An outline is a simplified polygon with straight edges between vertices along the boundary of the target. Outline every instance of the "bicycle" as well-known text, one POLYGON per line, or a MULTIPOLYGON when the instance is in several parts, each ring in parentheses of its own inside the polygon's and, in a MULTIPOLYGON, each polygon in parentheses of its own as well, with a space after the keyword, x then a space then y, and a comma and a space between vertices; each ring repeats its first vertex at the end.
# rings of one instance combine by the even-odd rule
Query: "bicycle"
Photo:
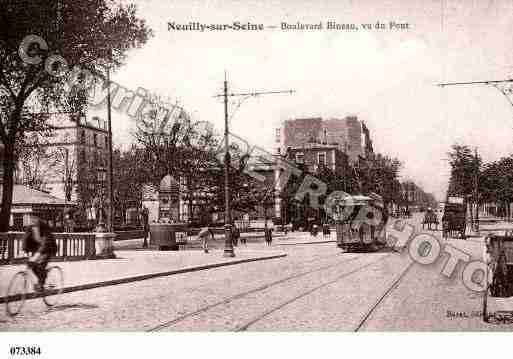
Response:
POLYGON ((27 264, 26 269, 18 272, 13 276, 8 285, 6 301, 6 311, 8 315, 12 317, 17 315, 23 307, 27 298, 35 298, 41 296, 43 301, 47 307, 52 307, 57 304, 59 297, 63 290, 63 270, 58 266, 51 266, 46 269, 47 275, 43 289, 39 292, 32 292, 33 284, 37 282, 37 278, 27 264))

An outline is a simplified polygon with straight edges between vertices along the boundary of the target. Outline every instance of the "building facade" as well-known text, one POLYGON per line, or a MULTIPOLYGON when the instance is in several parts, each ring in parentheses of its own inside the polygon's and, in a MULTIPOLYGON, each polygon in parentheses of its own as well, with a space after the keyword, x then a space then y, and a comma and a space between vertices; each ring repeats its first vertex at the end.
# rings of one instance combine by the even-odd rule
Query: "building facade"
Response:
POLYGON ((304 165, 306 170, 311 173, 317 172, 319 168, 323 166, 331 170, 339 176, 345 176, 347 172, 349 163, 348 156, 345 152, 341 151, 339 147, 335 145, 331 145, 314 143, 307 143, 300 147, 289 147, 285 155, 285 157, 288 161, 304 165))
POLYGON ((357 163, 360 157, 366 158, 373 152, 373 148, 369 130, 363 121, 358 120, 357 116, 348 116, 344 118, 336 118, 324 119, 320 117, 306 118, 299 118, 284 121, 281 128, 277 130, 277 140, 279 147, 281 153, 285 153, 290 148, 295 150, 309 144, 316 144, 336 147, 340 151, 347 154, 350 165, 357 163))
MULTIPOLYGON (((304 118, 298 118, 284 121, 281 128, 276 130, 276 142, 278 146, 277 151, 281 158, 297 165, 301 164, 304 169, 310 173, 315 173, 322 167, 328 168, 338 177, 344 179, 348 178, 348 173, 352 167, 358 166, 361 160, 374 156, 373 147, 370 132, 363 121, 358 120, 357 116, 348 116, 344 118, 334 118, 324 119, 320 117, 304 118)), ((281 198, 277 194, 275 201, 275 218, 287 222, 293 217, 289 204, 283 203, 281 198)), ((283 182, 279 166, 276 166, 275 175, 275 193, 282 193, 286 186, 283 182)))
POLYGON ((98 180, 97 171, 107 168, 109 142, 107 122, 97 117, 87 119, 85 115, 73 113, 47 113, 38 115, 47 117, 46 121, 50 126, 50 134, 28 133, 28 147, 34 149, 29 151, 17 162, 16 182, 44 191, 57 198, 72 202, 77 201, 80 192, 89 192, 93 198, 98 187, 98 180))

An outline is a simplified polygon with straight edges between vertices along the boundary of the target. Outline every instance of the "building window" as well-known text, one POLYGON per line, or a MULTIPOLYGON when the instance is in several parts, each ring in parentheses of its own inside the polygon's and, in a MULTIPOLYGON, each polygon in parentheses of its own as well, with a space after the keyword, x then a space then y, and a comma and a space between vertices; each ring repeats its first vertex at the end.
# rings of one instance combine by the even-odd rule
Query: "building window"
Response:
POLYGON ((86 153, 84 149, 81 149, 79 153, 80 153, 79 157, 79 161, 82 163, 85 163, 86 161, 86 153))
POLYGON ((322 152, 318 153, 318 164, 321 165, 325 165, 326 163, 326 154, 325 152, 322 152))
POLYGON ((94 134, 93 137, 93 143, 95 147, 96 147, 98 143, 97 138, 98 137, 97 134, 94 134))
POLYGON ((299 152, 295 154, 295 162, 298 163, 304 163, 304 154, 301 152, 299 152))
POLYGON ((85 144, 86 142, 86 137, 85 132, 83 129, 80 133, 80 140, 81 144, 85 144))

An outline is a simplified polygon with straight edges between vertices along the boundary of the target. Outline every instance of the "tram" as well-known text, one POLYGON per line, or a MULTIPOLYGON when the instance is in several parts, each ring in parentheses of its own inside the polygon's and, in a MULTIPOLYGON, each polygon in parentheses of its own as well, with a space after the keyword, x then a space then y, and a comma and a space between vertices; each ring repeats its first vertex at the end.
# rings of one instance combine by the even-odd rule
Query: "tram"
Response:
POLYGON ((387 216, 382 197, 374 193, 367 195, 356 195, 352 196, 348 195, 334 200, 330 205, 336 221, 337 246, 347 252, 375 251, 380 249, 385 245, 386 232, 385 234, 387 216))

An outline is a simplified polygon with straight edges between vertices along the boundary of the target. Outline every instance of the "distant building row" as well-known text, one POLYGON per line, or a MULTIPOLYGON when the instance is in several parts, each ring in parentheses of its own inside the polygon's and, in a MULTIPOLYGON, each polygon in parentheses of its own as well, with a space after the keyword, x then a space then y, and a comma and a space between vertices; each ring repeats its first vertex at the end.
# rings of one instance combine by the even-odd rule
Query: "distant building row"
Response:
MULTIPOLYGON (((277 129, 276 140, 278 146, 276 156, 304 164, 308 171, 315 172, 321 165, 329 168, 340 176, 345 177, 349 168, 358 164, 360 158, 366 158, 374 152, 369 130, 364 123, 355 116, 348 116, 343 118, 301 118, 284 121, 281 128, 277 129)), ((56 198, 62 199, 66 202, 74 202, 78 199, 77 184, 86 181, 82 185, 89 185, 93 194, 97 185, 94 174, 91 179, 91 173, 83 173, 83 168, 90 172, 100 167, 107 167, 108 149, 108 133, 106 123, 97 117, 87 121, 85 116, 71 113, 41 114, 49 117, 49 122, 54 128, 54 135, 50 138, 41 138, 49 152, 60 154, 60 161, 54 161, 52 168, 38 169, 45 171, 45 183, 39 188, 56 198)), ((178 192, 175 188, 175 181, 171 176, 161 183, 161 188, 142 199, 150 210, 152 219, 167 217, 179 221, 188 220, 190 210, 196 212, 195 207, 202 207, 201 193, 195 194, 198 198, 190 207, 182 194, 186 191, 180 183, 178 192)), ((40 159, 36 156, 32 162, 18 163, 17 183, 27 185, 38 166, 50 166, 50 163, 39 163, 40 159)), ((263 164, 253 169, 267 177, 265 186, 269 186, 277 176, 277 168, 272 164, 263 164)), ((277 196, 274 204, 275 212, 269 215, 276 217, 288 217, 277 196)), ((285 187, 277 181, 274 190, 276 195, 285 187)))

